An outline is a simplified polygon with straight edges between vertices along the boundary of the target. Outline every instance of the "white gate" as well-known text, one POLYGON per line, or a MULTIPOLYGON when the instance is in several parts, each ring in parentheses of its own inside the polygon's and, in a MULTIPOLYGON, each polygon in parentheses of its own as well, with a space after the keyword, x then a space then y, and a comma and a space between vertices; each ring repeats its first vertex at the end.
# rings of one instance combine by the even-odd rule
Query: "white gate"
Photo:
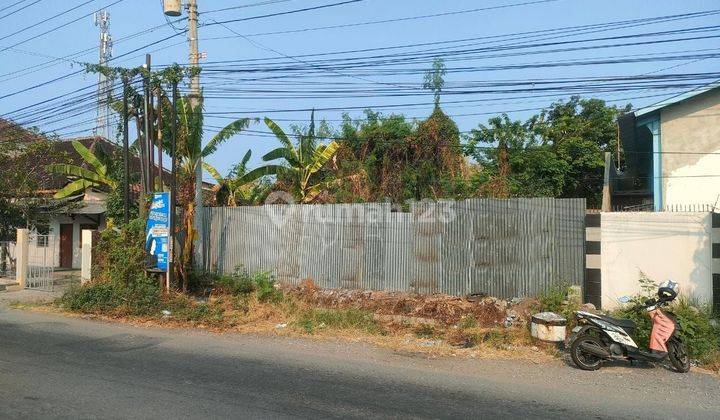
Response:
POLYGON ((55 261, 55 257, 57 254, 58 241, 56 235, 43 235, 35 233, 29 234, 28 249, 28 273, 25 288, 39 290, 52 291, 54 285, 53 281, 55 261))

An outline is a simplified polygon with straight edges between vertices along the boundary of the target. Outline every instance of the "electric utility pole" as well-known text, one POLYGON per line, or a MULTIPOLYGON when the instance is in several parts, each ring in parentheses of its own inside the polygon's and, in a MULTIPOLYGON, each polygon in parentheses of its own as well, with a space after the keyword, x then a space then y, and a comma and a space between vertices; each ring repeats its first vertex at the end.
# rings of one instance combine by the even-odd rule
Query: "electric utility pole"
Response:
MULTIPOLYGON (((93 131, 95 136, 103 137, 107 139, 111 139, 110 115, 111 115, 109 99, 112 95, 113 84, 113 80, 100 72, 98 76, 97 97, 96 123, 93 131)), ((100 28, 99 59, 99 65, 104 66, 109 61, 112 56, 112 38, 109 33, 109 20, 110 16, 107 11, 101 10, 93 14, 94 24, 100 28)))
MULTIPOLYGON (((189 61, 190 67, 199 67, 200 54, 198 50, 198 13, 197 0, 188 0, 185 5, 188 15, 188 27, 189 61)), ((202 238, 204 234, 200 221, 200 210, 202 207, 202 164, 201 159, 198 159, 197 166, 195 173, 195 207, 194 224, 198 232, 198 235, 201 240, 198 244, 202 243, 202 238)), ((201 102, 199 74, 195 73, 191 78, 190 83, 190 105, 199 112, 202 112, 199 106, 201 102)), ((181 15, 181 0, 164 0, 163 5, 164 15, 171 17, 177 17, 181 15)), ((174 208, 176 198, 175 194, 176 184, 175 175, 172 176, 171 209, 175 209, 174 208)), ((173 159, 172 164, 174 168, 176 164, 175 146, 173 146, 173 159)), ((175 84, 174 89, 174 97, 176 96, 177 87, 175 84)), ((174 210, 171 213, 171 221, 175 216, 174 210)), ((175 141, 176 133, 173 136, 173 142, 175 141)), ((175 124, 175 117, 171 123, 175 124)), ((173 103, 173 112, 175 111, 175 107, 173 103)), ((202 266, 203 261, 198 261, 202 266)), ((202 256, 202 252, 197 254, 202 256)), ((174 258, 173 254, 170 258, 174 258)))
MULTIPOLYGON (((188 16, 189 63, 191 68, 195 68, 199 67, 198 35, 198 15, 197 0, 188 0, 187 6, 188 16)), ((201 212, 203 203, 202 192, 202 157, 198 157, 197 165, 195 173, 195 206, 194 223, 199 239, 196 243, 196 249, 200 250, 200 246, 203 242, 204 234, 201 221, 201 212)), ((196 72, 192 75, 190 82, 190 102, 193 108, 198 112, 202 112, 200 105, 201 100, 199 74, 200 73, 196 72)), ((202 267, 204 263, 201 256, 196 262, 202 267)), ((195 255, 202 256, 204 252, 199 252, 195 255)), ((197 146, 202 148, 201 144, 197 146)))

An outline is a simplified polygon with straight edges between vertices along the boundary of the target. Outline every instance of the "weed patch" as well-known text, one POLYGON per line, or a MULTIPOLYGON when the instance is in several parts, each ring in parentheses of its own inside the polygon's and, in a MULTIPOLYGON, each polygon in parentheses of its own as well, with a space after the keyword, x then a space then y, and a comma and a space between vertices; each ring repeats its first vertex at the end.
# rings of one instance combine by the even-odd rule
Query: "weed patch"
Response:
POLYGON ((313 333, 319 329, 324 328, 342 330, 357 330, 372 334, 379 334, 383 333, 382 327, 375 321, 371 312, 357 309, 335 309, 309 308, 300 312, 295 325, 306 333, 313 333))

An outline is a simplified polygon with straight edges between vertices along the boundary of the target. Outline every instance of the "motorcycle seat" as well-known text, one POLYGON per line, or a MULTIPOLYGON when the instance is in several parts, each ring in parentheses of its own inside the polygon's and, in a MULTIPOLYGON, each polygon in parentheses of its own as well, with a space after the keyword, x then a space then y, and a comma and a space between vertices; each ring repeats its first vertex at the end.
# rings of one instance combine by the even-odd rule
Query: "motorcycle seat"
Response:
POLYGON ((627 319, 614 318, 609 316, 599 315, 598 317, 603 320, 614 325, 624 328, 635 329, 636 325, 634 321, 627 319))

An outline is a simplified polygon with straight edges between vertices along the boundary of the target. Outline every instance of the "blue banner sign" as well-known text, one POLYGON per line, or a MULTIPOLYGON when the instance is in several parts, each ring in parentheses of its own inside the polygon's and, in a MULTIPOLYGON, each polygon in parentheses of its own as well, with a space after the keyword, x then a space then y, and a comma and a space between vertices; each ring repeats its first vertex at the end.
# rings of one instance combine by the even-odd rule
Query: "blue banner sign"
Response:
POLYGON ((156 262, 156 268, 162 270, 167 271, 168 265, 168 247, 169 241, 168 237, 169 229, 169 219, 170 215, 169 208, 169 192, 159 192, 154 194, 150 209, 146 227, 146 248, 153 257, 154 255, 156 262))

